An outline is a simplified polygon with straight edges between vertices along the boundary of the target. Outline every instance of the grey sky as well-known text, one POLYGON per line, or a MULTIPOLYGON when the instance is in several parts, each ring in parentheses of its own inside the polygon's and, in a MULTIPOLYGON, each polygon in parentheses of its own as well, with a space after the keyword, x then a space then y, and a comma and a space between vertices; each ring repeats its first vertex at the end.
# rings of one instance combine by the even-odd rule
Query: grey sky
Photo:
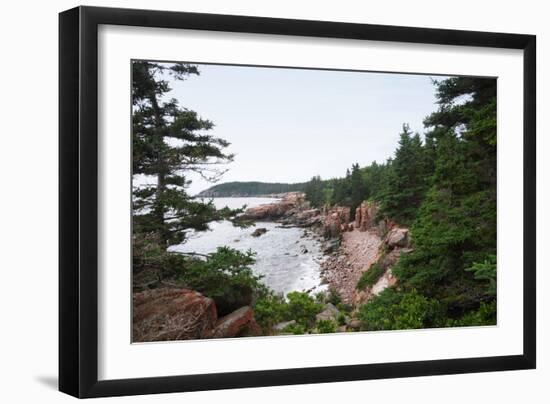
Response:
MULTIPOLYGON (((402 123, 409 123, 413 131, 423 132, 422 120, 435 109, 434 87, 429 76, 359 72, 351 72, 231 66, 199 65, 201 76, 192 76, 186 81, 171 81, 172 92, 168 95, 178 100, 181 106, 197 111, 201 116, 216 123, 212 133, 231 142, 230 151, 236 154, 235 161, 228 166, 229 170, 219 182, 238 181, 290 182, 308 181, 313 175, 320 175, 323 179, 343 176, 346 169, 356 162, 363 166, 375 161, 383 162, 394 153, 402 123)), ((213 185, 199 178, 193 177, 189 192, 194 194, 213 185)))

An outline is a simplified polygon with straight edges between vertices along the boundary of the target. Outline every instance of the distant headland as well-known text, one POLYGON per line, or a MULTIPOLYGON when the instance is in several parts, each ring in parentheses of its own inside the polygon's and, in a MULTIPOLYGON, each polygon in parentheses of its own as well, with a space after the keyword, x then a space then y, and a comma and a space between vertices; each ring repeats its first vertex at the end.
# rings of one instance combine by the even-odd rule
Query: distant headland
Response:
POLYGON ((200 197, 214 198, 217 197, 250 197, 271 196, 275 196, 291 192, 304 191, 307 185, 307 182, 299 183, 272 183, 252 181, 253 182, 240 182, 228 182, 215 185, 199 193, 195 196, 200 197))

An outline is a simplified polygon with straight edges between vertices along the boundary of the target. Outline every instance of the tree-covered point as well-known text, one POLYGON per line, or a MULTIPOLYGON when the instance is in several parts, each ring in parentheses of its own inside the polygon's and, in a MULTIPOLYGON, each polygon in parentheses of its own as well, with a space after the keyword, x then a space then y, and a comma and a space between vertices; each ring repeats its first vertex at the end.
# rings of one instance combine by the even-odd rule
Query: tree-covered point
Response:
POLYGON ((259 196, 277 194, 300 191, 304 191, 307 183, 272 183, 252 181, 250 182, 228 182, 215 185, 199 193, 197 196, 202 197, 232 197, 236 196, 243 197, 259 196))

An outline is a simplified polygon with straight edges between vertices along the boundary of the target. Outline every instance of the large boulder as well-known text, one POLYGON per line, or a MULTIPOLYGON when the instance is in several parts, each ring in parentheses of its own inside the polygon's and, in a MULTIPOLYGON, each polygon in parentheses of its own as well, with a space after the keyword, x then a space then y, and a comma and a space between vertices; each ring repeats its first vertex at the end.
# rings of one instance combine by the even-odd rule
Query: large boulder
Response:
POLYGON ((295 320, 291 320, 289 321, 281 322, 274 325, 273 328, 274 331, 279 331, 277 332, 283 331, 286 327, 297 324, 295 320))
POLYGON ((214 301, 193 290, 176 288, 158 288, 133 294, 133 342, 140 342, 196 339, 207 337, 216 323, 217 317, 216 307, 214 301))
POLYGON ((389 248, 404 247, 409 247, 409 229, 403 228, 392 228, 388 233, 384 241, 384 242, 389 248))
POLYGON ((349 322, 348 320, 347 325, 350 329, 358 331, 361 327, 361 321, 357 319, 349 319, 349 322))
POLYGON ((241 337, 263 336, 263 331, 261 327, 256 321, 253 317, 250 322, 239 332, 238 336, 241 337))
POLYGON ((251 323, 253 320, 253 312, 252 308, 248 306, 244 306, 233 312, 219 319, 214 328, 208 336, 210 338, 224 338, 242 336, 242 334, 250 328, 251 323))
POLYGON ((332 320, 336 321, 339 315, 340 315, 340 311, 331 303, 329 303, 324 306, 324 310, 316 315, 316 319, 317 321, 322 320, 332 320))
POLYGON ((220 293, 214 296, 213 297, 216 305, 218 316, 221 317, 231 313, 244 306, 249 306, 252 304, 254 296, 254 291, 251 286, 244 284, 239 286, 235 285, 231 288, 231 293, 220 293))

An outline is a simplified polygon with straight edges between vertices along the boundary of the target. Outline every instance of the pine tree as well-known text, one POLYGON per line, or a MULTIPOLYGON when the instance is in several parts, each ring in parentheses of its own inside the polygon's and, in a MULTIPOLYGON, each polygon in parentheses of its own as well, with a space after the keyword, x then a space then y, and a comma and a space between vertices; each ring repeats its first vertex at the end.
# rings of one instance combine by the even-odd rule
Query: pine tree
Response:
POLYGON ((190 182, 186 176, 192 172, 212 181, 216 180, 224 171, 219 169, 219 165, 232 161, 233 156, 223 150, 230 144, 226 141, 206 133, 214 127, 213 122, 201 118, 196 112, 179 106, 177 100, 168 98, 170 89, 167 78, 171 77, 175 80, 184 80, 199 73, 196 66, 183 63, 154 63, 146 61, 134 61, 132 65, 133 143, 133 173, 134 177, 133 198, 133 225, 134 237, 144 237, 157 243, 162 250, 173 244, 181 243, 185 238, 186 231, 191 229, 204 230, 208 228, 208 222, 224 217, 230 217, 236 213, 227 209, 217 210, 211 202, 206 203, 192 198, 185 190, 190 182), (147 179, 147 184, 140 184, 136 176, 147 179))

